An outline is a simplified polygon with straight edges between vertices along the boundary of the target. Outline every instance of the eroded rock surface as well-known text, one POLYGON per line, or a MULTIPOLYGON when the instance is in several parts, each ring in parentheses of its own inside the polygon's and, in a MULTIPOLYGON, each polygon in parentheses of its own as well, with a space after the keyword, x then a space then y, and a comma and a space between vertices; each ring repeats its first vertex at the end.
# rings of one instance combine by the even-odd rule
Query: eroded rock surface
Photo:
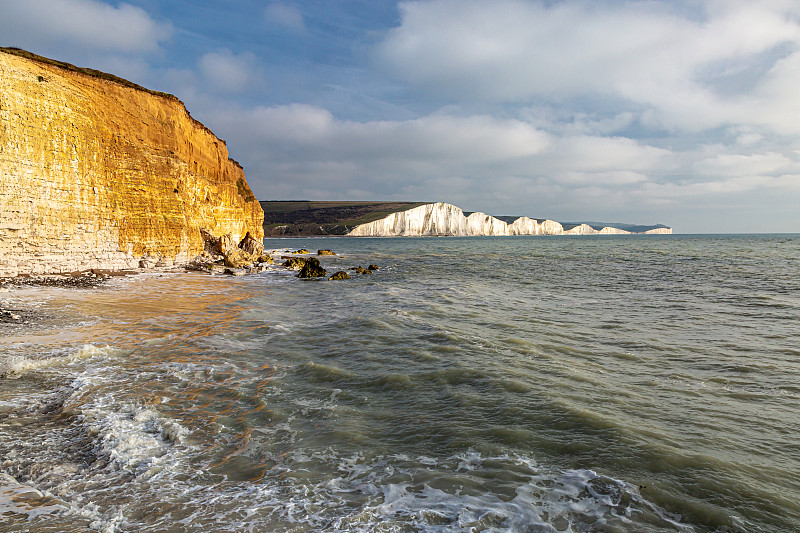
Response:
POLYGON ((115 270, 186 263, 204 253, 261 255, 257 245, 263 241, 263 212, 246 181, 241 166, 229 158, 225 143, 187 113, 183 103, 173 96, 154 93, 111 80, 0 50, 0 277, 82 271, 93 268, 115 270), (211 250, 226 235, 223 249, 211 250))

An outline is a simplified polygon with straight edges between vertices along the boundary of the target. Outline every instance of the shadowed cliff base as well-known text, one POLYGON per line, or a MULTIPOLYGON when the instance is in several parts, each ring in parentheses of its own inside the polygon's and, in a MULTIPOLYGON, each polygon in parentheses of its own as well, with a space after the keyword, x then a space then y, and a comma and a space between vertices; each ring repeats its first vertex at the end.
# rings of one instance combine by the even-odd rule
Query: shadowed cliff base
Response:
POLYGON ((358 201, 354 202, 340 201, 261 201, 261 206, 264 212, 264 235, 269 237, 292 236, 345 235, 359 225, 382 219, 393 213, 404 211, 426 204, 426 202, 392 202, 358 201))

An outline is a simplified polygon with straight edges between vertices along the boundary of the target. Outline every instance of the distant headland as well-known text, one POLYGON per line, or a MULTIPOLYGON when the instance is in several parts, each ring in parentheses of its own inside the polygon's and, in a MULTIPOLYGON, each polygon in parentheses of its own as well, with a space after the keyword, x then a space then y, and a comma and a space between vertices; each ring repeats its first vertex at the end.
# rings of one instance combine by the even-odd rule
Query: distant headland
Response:
POLYGON ((524 216, 493 216, 478 212, 465 212, 458 207, 448 203, 398 202, 262 201, 265 236, 312 236, 327 235, 370 236, 500 236, 523 235, 608 235, 631 234, 672 234, 672 228, 661 224, 641 225, 622 223, 583 222, 564 223, 546 219, 531 218, 524 216))

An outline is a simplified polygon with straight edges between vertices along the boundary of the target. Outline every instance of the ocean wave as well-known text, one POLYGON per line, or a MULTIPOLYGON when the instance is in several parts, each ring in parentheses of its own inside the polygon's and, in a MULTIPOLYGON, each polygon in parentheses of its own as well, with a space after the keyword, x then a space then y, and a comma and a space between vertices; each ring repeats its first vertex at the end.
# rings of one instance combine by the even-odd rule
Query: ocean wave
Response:
POLYGON ((77 350, 65 355, 51 355, 38 358, 33 358, 20 355, 10 355, 5 357, 0 363, 0 377, 10 379, 15 379, 20 377, 31 371, 41 370, 47 368, 66 365, 94 357, 112 356, 119 351, 109 346, 100 347, 88 344, 77 350))
MULTIPOLYGON (((350 531, 355 532, 390 531, 459 532, 485 531, 497 533, 527 531, 544 533, 643 530, 654 532, 692 533, 695 529, 641 496, 636 486, 588 469, 562 470, 538 464, 529 457, 509 455, 485 455, 472 450, 444 458, 425 456, 383 455, 367 458, 361 453, 341 455, 334 447, 311 452, 298 447, 267 472, 267 476, 257 483, 227 483, 199 488, 182 479, 176 469, 154 490, 185 494, 183 518, 172 525, 198 531, 206 524, 216 524, 220 531, 257 530, 282 531, 350 531)), ((159 529, 147 521, 137 522, 129 517, 124 528, 145 531, 159 529)), ((106 523, 111 524, 117 519, 109 515, 106 523)))
POLYGON ((560 471, 540 466, 530 458, 518 456, 486 456, 471 450, 440 461, 426 457, 411 459, 403 456, 377 459, 367 466, 351 459, 340 461, 339 470, 347 474, 339 482, 346 480, 349 487, 357 486, 359 492, 376 495, 365 504, 349 513, 334 520, 332 530, 374 531, 376 527, 405 528, 428 532, 475 531, 511 532, 518 531, 557 532, 561 531, 584 532, 610 529, 628 528, 645 523, 651 531, 693 532, 693 528, 642 497, 635 486, 585 469, 560 471), (509 489, 516 493, 513 497, 486 489, 493 476, 502 473, 520 480, 509 489), (453 484, 449 487, 441 481, 453 479, 456 472, 468 472, 470 477, 458 476, 463 485, 453 484), (370 475, 375 471, 392 472, 392 476, 370 475), (408 479, 398 482, 394 480, 399 477, 408 479))
POLYGON ((63 512, 67 507, 65 503, 57 499, 50 497, 33 487, 20 483, 13 477, 4 473, 0 473, 0 515, 7 519, 16 516, 26 521, 30 521, 40 517, 63 512))
POLYGON ((159 470, 161 459, 166 456, 173 445, 182 444, 189 431, 177 421, 161 415, 154 407, 143 407, 128 403, 118 404, 112 395, 107 395, 93 401, 91 406, 85 406, 78 417, 85 428, 86 434, 95 440, 95 452, 97 456, 106 459, 110 467, 127 471, 139 475, 151 475, 159 470))
MULTIPOLYGON (((119 378, 111 367, 102 364, 82 368, 79 372, 58 373, 62 378, 72 376, 71 381, 55 390, 23 398, 9 406, 10 424, 0 424, 4 445, 0 452, 0 467, 7 479, 0 477, 0 513, 8 512, 43 525, 50 523, 63 525, 65 530, 88 528, 109 533, 126 528, 129 520, 125 500, 132 497, 146 499, 142 494, 146 487, 162 478, 169 480, 186 473, 187 455, 193 448, 188 442, 189 430, 177 420, 165 415, 157 406, 142 404, 117 386, 119 378), (37 422, 26 426, 20 426, 14 419, 37 422)), ((48 364, 62 364, 115 353, 116 348, 87 346, 56 361, 50 358, 48 364)), ((35 365, 22 365, 21 371, 42 367, 35 365)), ((174 490, 168 482, 168 491, 174 490)))

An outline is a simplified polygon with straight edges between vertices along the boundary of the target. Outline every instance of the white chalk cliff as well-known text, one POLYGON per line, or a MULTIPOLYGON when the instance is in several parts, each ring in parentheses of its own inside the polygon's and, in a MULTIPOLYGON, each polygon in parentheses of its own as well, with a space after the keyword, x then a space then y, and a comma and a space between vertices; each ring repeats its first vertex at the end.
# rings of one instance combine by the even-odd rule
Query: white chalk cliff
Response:
MULTIPOLYGON (((466 217, 462 210, 454 205, 440 202, 422 205, 409 210, 393 213, 382 219, 357 226, 348 235, 353 236, 499 236, 522 235, 582 235, 605 234, 630 234, 631 232, 608 226, 598 231, 585 223, 565 231, 561 223, 550 220, 539 221, 526 217, 518 218, 511 224, 487 214, 475 212, 466 217)), ((650 234, 672 234, 671 228, 658 228, 644 232, 650 234)))

